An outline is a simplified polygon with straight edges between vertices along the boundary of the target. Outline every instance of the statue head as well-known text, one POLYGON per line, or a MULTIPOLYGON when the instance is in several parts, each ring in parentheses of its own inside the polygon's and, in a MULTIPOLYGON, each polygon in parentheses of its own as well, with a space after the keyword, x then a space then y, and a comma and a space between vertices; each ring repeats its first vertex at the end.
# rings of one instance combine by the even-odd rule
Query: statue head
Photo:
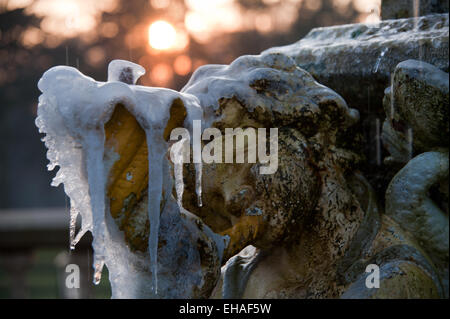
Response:
MULTIPOLYGON (((219 163, 203 164, 203 206, 199 207, 197 203, 193 165, 187 170, 183 200, 184 207, 201 218, 215 232, 230 236, 230 242, 225 254, 225 260, 250 244, 263 248, 268 248, 294 240, 311 221, 322 191, 322 176, 331 165, 339 166, 344 170, 351 165, 356 157, 351 151, 345 150, 355 140, 348 128, 358 120, 359 115, 356 110, 348 108, 344 100, 332 90, 316 82, 309 73, 297 67, 290 58, 281 54, 267 54, 258 56, 242 56, 228 66, 215 65, 199 67, 182 91, 197 96, 204 111, 205 123, 221 131, 222 144, 226 147, 227 129, 243 128, 241 134, 250 133, 251 129, 266 128, 267 133, 273 128, 277 128, 278 138, 270 141, 266 150, 272 154, 277 151, 277 167, 267 174, 261 174, 261 168, 269 165, 260 162, 250 163, 248 153, 258 148, 251 143, 261 143, 259 134, 255 141, 248 137, 243 145, 247 157, 244 163, 227 163, 223 160, 219 163)), ((233 148, 233 154, 238 153, 237 141, 233 148)))

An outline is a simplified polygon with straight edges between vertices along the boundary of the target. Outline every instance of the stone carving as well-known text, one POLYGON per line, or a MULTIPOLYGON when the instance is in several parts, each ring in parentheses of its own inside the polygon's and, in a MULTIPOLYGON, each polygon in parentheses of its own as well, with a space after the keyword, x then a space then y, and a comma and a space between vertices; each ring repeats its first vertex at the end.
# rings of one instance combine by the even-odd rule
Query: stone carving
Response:
MULTIPOLYGON (((97 203, 88 197, 106 197, 106 208, 89 221, 86 230, 102 228, 102 239, 108 246, 101 250, 112 275, 114 297, 221 298, 431 298, 448 297, 448 73, 448 35, 448 14, 410 19, 386 21, 376 25, 354 25, 313 30, 306 38, 291 46, 271 49, 261 55, 240 57, 229 65, 212 65, 200 67, 181 92, 158 88, 145 88, 133 84, 145 70, 133 64, 113 62, 108 83, 95 82, 72 68, 57 67, 47 72, 40 83, 42 94, 37 125, 49 135, 46 140, 53 166, 68 163, 57 178, 88 210, 97 203), (239 163, 183 164, 183 173, 166 159, 173 142, 167 141, 173 127, 190 127, 192 119, 201 119, 204 126, 218 129, 223 139, 227 128, 278 128, 278 163, 274 174, 260 174, 261 163, 239 163), (371 97, 376 105, 383 103, 380 94, 387 87, 384 103, 386 119, 383 129, 383 141, 391 157, 386 160, 392 178, 386 193, 377 193, 359 169, 368 162, 361 150, 360 111, 366 96, 366 85, 376 93, 371 97), (87 125, 81 132, 76 121, 60 125, 78 111, 77 104, 99 117, 73 117, 87 125), (375 289, 367 285, 367 269, 375 265, 379 269, 380 285, 375 289), (150 172, 161 179, 160 193, 155 196, 150 172), (94 171, 99 192, 95 193, 87 187, 94 171), (160 223, 156 242, 151 243, 155 221, 160 223), (68 90, 73 99, 57 94, 59 86, 68 90), (84 149, 92 141, 96 142, 93 156, 84 149), (103 92, 92 106, 88 98, 96 92, 103 92), (85 88, 85 94, 72 94, 79 88, 71 82, 85 88), (398 62, 416 57, 433 64, 412 60, 398 62), (89 167, 94 157, 98 170, 89 167), (160 284, 154 285, 156 268, 160 284), (150 249, 159 256, 156 264, 150 249), (394 69, 392 87, 388 83, 394 69), (155 173, 155 164, 162 172, 155 173), (79 184, 69 184, 75 178, 79 184)), ((253 146, 247 143, 243 146, 247 151, 253 146)))
POLYGON ((383 104, 386 114, 386 118, 383 128, 383 140, 391 155, 387 160, 398 162, 407 162, 412 155, 438 147, 449 147, 449 78, 448 74, 425 62, 414 60, 408 60, 398 64, 394 71, 391 85, 386 89, 383 104))
MULTIPOLYGON (((388 296, 391 289, 397 289, 398 296, 434 297, 443 295, 440 279, 423 250, 388 217, 379 215, 375 195, 363 177, 352 172, 360 157, 352 151, 352 141, 358 137, 346 131, 357 119, 355 111, 347 108, 340 96, 325 88, 317 95, 320 85, 312 81, 302 90, 293 91, 284 109, 284 99, 277 97, 278 86, 272 84, 269 77, 264 88, 257 87, 251 96, 240 97, 238 91, 231 99, 214 89, 224 84, 220 78, 224 71, 224 67, 211 70, 198 70, 183 91, 190 93, 205 92, 219 92, 217 96, 219 117, 212 125, 217 127, 259 125, 284 127, 286 133, 280 133, 280 163, 278 172, 271 177, 258 176, 252 168, 236 164, 220 164, 205 167, 204 175, 208 182, 204 184, 205 204, 201 209, 195 207, 192 176, 185 192, 185 206, 204 220, 215 231, 230 235, 231 241, 226 255, 231 256, 249 244, 256 246, 258 250, 233 257, 223 271, 223 284, 215 288, 214 296, 238 297, 260 298, 264 297, 313 298, 347 297, 352 298, 388 296), (373 261, 382 267, 385 278, 382 285, 391 287, 375 291, 357 284, 365 277, 364 268, 373 261), (255 226, 243 212, 255 204, 262 209, 262 221, 255 226), (280 121, 276 111, 280 108, 289 112, 286 118, 293 123, 280 121), (304 121, 310 110, 319 110, 315 121, 304 121), (265 96, 267 101, 252 105, 258 94, 265 96), (260 117, 258 108, 269 109, 266 117, 260 117), (243 190, 250 193, 249 198, 241 198, 237 195, 243 190), (429 293, 423 293, 420 287, 426 285, 430 287, 429 293), (253 232, 243 232, 245 223, 247 229, 255 228, 253 232), (305 96, 312 100, 305 104, 305 96), (236 214, 236 200, 240 205, 236 214)), ((234 78, 227 78, 227 84, 239 83, 239 90, 247 90, 241 80, 246 74, 245 67, 242 74, 236 74, 234 78)), ((249 66, 260 63, 261 57, 245 57, 249 66)), ((274 62, 265 67, 281 68, 274 62)), ((295 82, 290 82, 290 87, 299 87, 295 82)), ((304 79, 310 76, 306 73, 300 73, 304 79)), ((290 61, 280 57, 276 61, 290 61)), ((294 69, 292 73, 299 73, 301 69, 294 69)), ((263 54, 263 61, 269 59, 263 54)), ((307 82, 300 78, 298 82, 307 82)))
POLYGON ((436 185, 440 186, 448 183, 449 165, 448 149, 440 152, 434 151, 422 153, 408 162, 396 175, 391 182, 386 193, 386 214, 391 217, 406 230, 410 232, 421 247, 425 250, 437 269, 448 296, 449 237, 448 202, 448 189, 442 189, 447 199, 436 203, 434 199, 429 197, 430 188, 436 185), (443 210, 446 203, 447 213, 443 210), (444 204, 441 209, 440 204, 444 204))
POLYGON ((383 128, 383 142, 391 155, 384 160, 393 167, 407 163, 404 167, 399 170, 390 183, 386 192, 386 214, 401 225, 404 229, 411 233, 415 239, 428 254, 440 275, 446 296, 448 296, 449 229, 448 212, 448 183, 449 169, 448 165, 449 157, 448 153, 449 137, 449 81, 448 74, 425 62, 414 60, 408 60, 398 64, 394 72, 392 85, 385 92, 385 97, 383 102, 386 114, 386 118, 383 128))
MULTIPOLYGON (((227 66, 201 67, 182 91, 197 96, 212 126, 221 129, 228 127, 279 127, 279 167, 275 175, 259 175, 256 164, 209 164, 203 166, 203 206, 198 208, 193 167, 186 170, 183 206, 189 211, 200 217, 213 231, 230 237, 230 242, 225 250, 223 262, 232 257, 223 268, 222 278, 212 293, 212 297, 336 298, 401 297, 438 297, 444 295, 441 278, 426 252, 409 232, 401 229, 393 219, 380 213, 376 196, 365 178, 353 170, 362 158, 352 150, 359 137, 349 129, 358 121, 357 111, 348 108, 345 102, 338 94, 314 81, 308 73, 295 66, 289 58, 280 54, 264 54, 260 56, 244 56, 227 66), (380 289, 370 289, 365 286, 366 266, 373 263, 379 265, 382 275, 380 289), (256 207, 262 212, 259 216, 245 213, 256 207)), ((137 208, 133 214, 146 216, 146 212, 137 208)), ((202 297, 208 297, 209 290, 202 297)))

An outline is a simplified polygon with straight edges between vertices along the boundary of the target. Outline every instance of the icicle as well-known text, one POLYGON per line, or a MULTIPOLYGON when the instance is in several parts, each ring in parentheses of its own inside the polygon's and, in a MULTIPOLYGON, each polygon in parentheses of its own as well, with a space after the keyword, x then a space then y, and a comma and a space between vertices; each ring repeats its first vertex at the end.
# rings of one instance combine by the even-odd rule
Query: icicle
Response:
POLYGON ((75 247, 79 241, 87 231, 88 230, 83 228, 81 229, 80 229, 73 240, 71 244, 71 248, 72 250, 76 248, 75 247))
POLYGON ((183 168, 184 156, 185 147, 189 147, 187 140, 183 138, 179 141, 173 144, 170 152, 172 161, 174 165, 175 185, 177 197, 177 202, 180 209, 182 208, 182 198, 184 190, 183 172, 183 168))
POLYGON ((202 169, 201 146, 201 120, 193 120, 193 139, 192 143, 193 151, 193 159, 195 167, 196 175, 195 181, 196 195, 197 193, 198 206, 201 207, 202 205, 201 192, 202 194, 202 169))
POLYGON ((90 197, 93 217, 93 241, 92 245, 94 250, 94 267, 95 271, 94 278, 94 284, 98 284, 101 278, 101 274, 105 258, 105 238, 106 234, 105 213, 105 194, 106 188, 104 174, 104 165, 103 161, 104 149, 104 133, 102 129, 100 132, 88 132, 84 137, 84 141, 86 152, 86 163, 90 197))
POLYGON ((94 278, 93 282, 96 286, 97 285, 100 283, 102 271, 104 264, 104 259, 102 260, 96 260, 94 254, 94 278))
POLYGON ((198 162, 200 163, 195 163, 196 177, 196 191, 198 202, 198 206, 201 207, 202 207, 202 162, 198 162))
POLYGON ((76 222, 78 214, 78 210, 77 212, 75 208, 74 209, 74 205, 71 200, 70 209, 70 229, 69 233, 70 239, 70 249, 73 250, 75 249, 76 244, 75 240, 76 222))
POLYGON ((177 198, 177 202, 180 209, 183 208, 182 203, 182 198, 184 190, 183 171, 183 163, 174 163, 175 183, 177 198))
POLYGON ((163 181, 162 177, 163 169, 163 162, 166 152, 166 144, 161 135, 158 131, 155 132, 153 128, 146 129, 146 137, 148 148, 148 161, 149 165, 148 182, 148 215, 150 223, 150 229, 148 247, 150 258, 152 274, 153 288, 156 295, 158 292, 158 265, 157 256, 160 216, 160 205, 162 193, 162 187, 163 181))

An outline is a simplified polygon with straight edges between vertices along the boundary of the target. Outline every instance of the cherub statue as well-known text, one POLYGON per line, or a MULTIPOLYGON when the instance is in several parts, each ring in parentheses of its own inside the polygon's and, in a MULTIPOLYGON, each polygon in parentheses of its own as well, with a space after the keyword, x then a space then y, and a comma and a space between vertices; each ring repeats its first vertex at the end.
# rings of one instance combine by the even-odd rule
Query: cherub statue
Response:
MULTIPOLYGON (((402 229, 390 218, 384 214, 370 185, 357 169, 362 160, 358 151, 359 137, 355 128, 360 116, 334 91, 316 82, 310 74, 296 66, 292 59, 282 54, 265 54, 257 56, 242 56, 228 66, 216 65, 200 67, 180 93, 157 88, 151 89, 151 94, 138 93, 145 90, 123 76, 101 86, 115 85, 121 93, 102 97, 102 101, 111 105, 109 113, 101 118, 100 131, 104 128, 104 155, 106 182, 106 212, 103 222, 109 234, 106 264, 110 270, 115 297, 260 298, 436 298, 444 296, 441 280, 431 260, 410 234, 402 229), (178 191, 180 180, 173 162, 162 160, 163 183, 159 206, 158 274, 159 282, 157 292, 154 284, 155 268, 150 266, 152 225, 155 221, 147 208, 153 203, 151 169, 156 163, 148 162, 148 153, 156 152, 149 140, 148 128, 135 110, 137 103, 143 101, 152 107, 159 103, 165 116, 150 125, 157 126, 161 142, 156 149, 166 156, 173 145, 169 140, 170 131, 177 127, 189 127, 194 119, 201 119, 205 127, 217 128, 222 134, 214 138, 224 138, 227 128, 278 128, 277 169, 271 174, 260 174, 261 163, 225 163, 221 161, 202 163, 201 175, 197 164, 184 164, 183 192, 178 191), (199 178, 203 204, 199 205, 199 178)), ((61 103, 61 99, 55 102, 48 95, 40 103, 61 103)), ((253 146, 246 142, 244 147, 248 152, 253 146)), ((122 67, 119 72, 134 73, 122 67)))

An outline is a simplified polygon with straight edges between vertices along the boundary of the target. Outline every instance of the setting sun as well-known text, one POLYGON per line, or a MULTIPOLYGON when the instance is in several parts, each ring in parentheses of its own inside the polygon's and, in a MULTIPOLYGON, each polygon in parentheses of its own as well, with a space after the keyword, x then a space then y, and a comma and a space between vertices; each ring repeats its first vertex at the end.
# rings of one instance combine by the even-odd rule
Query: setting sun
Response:
POLYGON ((159 50, 166 50, 171 48, 175 45, 177 34, 175 29, 170 23, 160 20, 155 22, 150 25, 148 34, 149 38, 149 43, 152 48, 159 50))

